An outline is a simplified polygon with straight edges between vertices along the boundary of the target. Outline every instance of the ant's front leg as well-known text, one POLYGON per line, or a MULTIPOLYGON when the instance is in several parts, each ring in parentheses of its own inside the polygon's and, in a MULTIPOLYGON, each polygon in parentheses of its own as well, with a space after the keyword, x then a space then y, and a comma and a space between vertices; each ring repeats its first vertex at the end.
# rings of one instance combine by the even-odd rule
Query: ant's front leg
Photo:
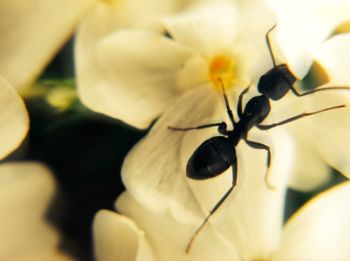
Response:
POLYGON ((180 128, 176 127, 168 126, 169 131, 170 130, 177 131, 184 131, 195 130, 209 128, 214 127, 218 127, 218 132, 223 135, 228 135, 227 126, 226 122, 221 122, 219 123, 214 123, 202 125, 197 126, 193 127, 180 128))
POLYGON ((221 86, 224 98, 225 105, 227 113, 233 126, 235 126, 236 122, 235 122, 233 114, 231 109, 229 105, 229 100, 228 102, 227 93, 226 95, 224 84, 221 78, 218 78, 218 80, 221 86))
POLYGON ((343 86, 325 87, 317 88, 313 90, 302 93, 301 93, 295 88, 293 84, 289 83, 286 81, 288 83, 289 87, 289 88, 293 93, 295 96, 300 97, 312 94, 318 92, 322 91, 339 90, 350 90, 350 87, 348 86, 343 86))

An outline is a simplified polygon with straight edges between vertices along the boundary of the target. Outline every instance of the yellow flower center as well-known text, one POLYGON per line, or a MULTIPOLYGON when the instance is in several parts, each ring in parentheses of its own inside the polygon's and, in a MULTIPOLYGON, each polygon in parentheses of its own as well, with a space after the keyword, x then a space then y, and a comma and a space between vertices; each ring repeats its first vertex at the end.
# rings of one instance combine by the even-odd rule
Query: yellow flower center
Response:
POLYGON ((210 63, 209 68, 209 77, 215 88, 222 90, 222 85, 221 87, 222 83, 225 89, 231 88, 233 84, 236 80, 237 74, 237 64, 234 62, 232 58, 225 55, 218 55, 213 58, 210 63))
POLYGON ((115 5, 120 3, 120 1, 116 0, 101 0, 102 2, 108 5, 115 5))

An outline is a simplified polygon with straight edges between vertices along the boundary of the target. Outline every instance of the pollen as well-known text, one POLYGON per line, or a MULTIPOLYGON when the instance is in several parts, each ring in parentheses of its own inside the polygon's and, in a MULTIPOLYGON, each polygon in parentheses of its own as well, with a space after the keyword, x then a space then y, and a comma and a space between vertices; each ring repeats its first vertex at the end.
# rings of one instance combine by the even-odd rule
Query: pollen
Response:
POLYGON ((226 89, 231 88, 237 74, 236 71, 237 71, 236 64, 232 58, 228 56, 224 55, 218 55, 213 58, 210 63, 209 68, 209 77, 215 88, 221 90, 221 81, 226 89))

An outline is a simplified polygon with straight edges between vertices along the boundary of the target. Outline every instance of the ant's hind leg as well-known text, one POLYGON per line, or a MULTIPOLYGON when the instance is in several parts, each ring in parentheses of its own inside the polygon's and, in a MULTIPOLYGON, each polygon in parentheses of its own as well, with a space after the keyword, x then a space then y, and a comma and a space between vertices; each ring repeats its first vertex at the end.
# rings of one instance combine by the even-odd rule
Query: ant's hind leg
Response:
POLYGON ((266 173, 264 177, 265 183, 268 188, 272 190, 273 190, 277 189, 272 185, 270 184, 269 179, 270 170, 271 158, 271 154, 270 147, 264 144, 252 141, 250 141, 245 138, 245 142, 251 147, 255 149, 262 149, 266 151, 267 153, 267 168, 266 173))
POLYGON ((214 123, 202 125, 197 126, 193 127, 180 128, 176 127, 168 126, 169 131, 170 130, 177 131, 183 131, 196 130, 208 128, 214 127, 218 127, 218 132, 224 135, 227 135, 227 125, 225 122, 221 122, 219 123, 214 123))
POLYGON ((202 223, 196 230, 192 236, 186 248, 186 253, 190 253, 189 252, 194 241, 199 233, 203 228, 208 221, 211 216, 215 213, 224 202, 231 193, 235 186, 236 186, 237 176, 237 162, 235 162, 232 166, 232 183, 230 187, 226 192, 211 210, 202 223))

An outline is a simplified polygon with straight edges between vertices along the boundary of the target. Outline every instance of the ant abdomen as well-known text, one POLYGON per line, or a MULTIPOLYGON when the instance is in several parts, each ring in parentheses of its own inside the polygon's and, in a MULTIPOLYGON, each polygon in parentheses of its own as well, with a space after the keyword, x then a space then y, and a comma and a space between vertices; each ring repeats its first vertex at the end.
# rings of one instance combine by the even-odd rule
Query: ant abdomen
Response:
POLYGON ((217 136, 209 139, 202 143, 194 152, 190 158, 187 164, 186 172, 188 177, 193 179, 200 180, 211 178, 216 176, 222 173, 226 170, 236 162, 236 153, 231 141, 227 138, 222 136, 217 136))

